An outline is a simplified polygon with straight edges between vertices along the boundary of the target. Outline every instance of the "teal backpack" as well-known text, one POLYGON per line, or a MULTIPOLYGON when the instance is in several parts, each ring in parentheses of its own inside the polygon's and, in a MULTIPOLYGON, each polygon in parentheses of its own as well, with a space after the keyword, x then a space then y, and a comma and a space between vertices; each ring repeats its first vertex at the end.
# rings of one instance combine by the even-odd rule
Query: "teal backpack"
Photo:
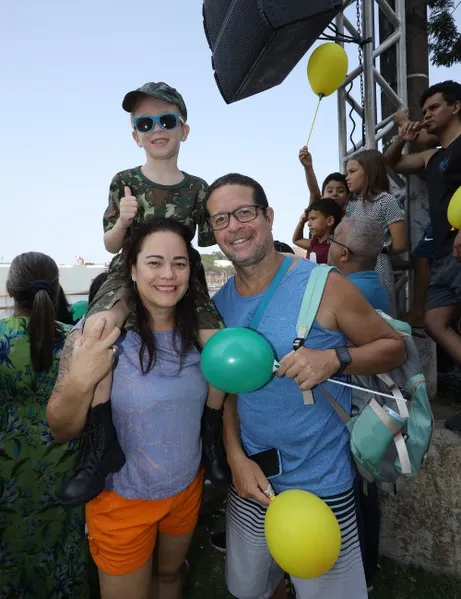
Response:
MULTIPOLYGON (((431 441, 433 430, 433 418, 419 356, 408 324, 394 319, 379 311, 381 315, 402 337, 406 346, 407 360, 400 368, 374 376, 353 376, 349 386, 353 388, 352 397, 352 415, 348 414, 323 385, 318 386, 350 431, 350 448, 359 473, 366 482, 380 481, 394 483, 399 476, 411 476, 417 473, 424 461, 431 441)), ((327 278, 333 267, 318 265, 312 270, 303 298, 297 324, 298 339, 306 339, 314 322, 322 297, 327 278)))

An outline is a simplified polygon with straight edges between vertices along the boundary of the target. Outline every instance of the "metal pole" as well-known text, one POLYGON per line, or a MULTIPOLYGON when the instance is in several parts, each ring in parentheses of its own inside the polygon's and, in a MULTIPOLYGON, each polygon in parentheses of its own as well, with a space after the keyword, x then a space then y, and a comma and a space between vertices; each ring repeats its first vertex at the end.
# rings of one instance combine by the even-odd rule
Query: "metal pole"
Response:
POLYGON ((399 22, 400 36, 397 42, 397 94, 402 102, 402 106, 407 106, 408 102, 407 83, 407 62, 406 41, 405 0, 396 0, 395 6, 396 8, 396 16, 399 22))
MULTIPOLYGON (((338 127, 339 149, 339 171, 342 172, 344 167, 344 163, 347 152, 347 125, 346 102, 346 90, 344 85, 338 91, 337 97, 338 113, 338 127)), ((340 12, 336 18, 336 27, 340 36, 344 34, 344 13, 340 12)))
POLYGON ((363 10, 363 35, 366 41, 363 51, 364 92, 364 110, 365 132, 365 144, 367 149, 372 149, 376 147, 375 133, 375 129, 377 117, 376 112, 376 102, 373 53, 375 38, 374 15, 374 2, 370 0, 364 0, 362 4, 363 10))
MULTIPOLYGON (((405 0, 395 0, 395 10, 396 16, 399 22, 400 36, 397 45, 397 95, 400 99, 403 107, 408 106, 407 77, 407 57, 405 12, 406 4, 405 0)), ((406 196, 406 200, 404 208, 410 245, 411 248, 411 209, 409 180, 405 178, 406 196)), ((413 274, 410 270, 406 279, 405 289, 404 306, 406 313, 410 310, 413 285, 413 274)), ((405 258, 410 261, 410 252, 406 252, 405 258)))

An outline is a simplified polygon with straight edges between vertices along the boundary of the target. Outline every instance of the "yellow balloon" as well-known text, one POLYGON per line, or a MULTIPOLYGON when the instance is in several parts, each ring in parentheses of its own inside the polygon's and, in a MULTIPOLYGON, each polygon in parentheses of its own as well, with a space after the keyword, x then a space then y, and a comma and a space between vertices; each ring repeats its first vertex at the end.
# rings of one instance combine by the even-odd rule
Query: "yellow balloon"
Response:
POLYGON ((447 213, 447 217, 449 222, 453 228, 457 229, 461 229, 461 186, 454 194, 451 199, 448 208, 447 213))
POLYGON ((339 555, 341 547, 341 534, 339 524, 331 509, 318 497, 308 492, 301 490, 288 490, 275 497, 268 508, 265 521, 265 531, 267 543, 272 556, 277 563, 285 572, 300 578, 314 578, 325 574, 335 563, 339 555))
POLYGON ((346 77, 348 68, 348 57, 343 47, 335 43, 324 43, 316 48, 310 57, 307 67, 307 74, 310 85, 314 93, 322 97, 331 95, 340 87, 346 77))

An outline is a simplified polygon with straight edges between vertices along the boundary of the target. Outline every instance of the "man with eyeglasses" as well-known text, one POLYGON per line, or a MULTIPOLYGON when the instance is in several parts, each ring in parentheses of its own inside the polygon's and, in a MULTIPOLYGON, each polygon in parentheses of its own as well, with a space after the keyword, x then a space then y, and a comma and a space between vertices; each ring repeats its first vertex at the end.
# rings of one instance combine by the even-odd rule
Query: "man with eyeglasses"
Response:
MULTIPOLYGON (((272 559, 265 542, 264 519, 272 487, 276 494, 294 488, 307 490, 321 497, 331 508, 337 517, 343 537, 341 554, 332 569, 320 579, 306 580, 292 577, 298 599, 364 599, 368 596, 358 539, 353 486, 355 477, 350 455, 348 432, 317 385, 322 383, 349 414, 351 407, 350 389, 323 381, 333 376, 345 381, 350 374, 374 374, 400 366, 405 361, 405 350, 401 339, 373 309, 353 284, 336 272, 329 275, 314 325, 304 344, 293 352, 293 341, 297 337, 296 324, 305 287, 316 264, 293 257, 286 274, 282 277, 256 328, 271 344, 281 365, 276 377, 260 390, 227 398, 224 413, 224 438, 233 481, 228 494, 226 528, 226 579, 229 592, 240 599, 266 599, 283 596, 283 572, 272 559), (313 404, 304 404, 302 391, 312 389, 313 404), (346 348, 349 337, 356 347, 346 348)), ((237 174, 229 174, 215 181, 210 188, 207 198, 209 221, 220 249, 233 263, 236 273, 215 296, 214 300, 227 326, 249 326, 261 300, 285 258, 274 249, 272 231, 274 213, 261 186, 251 178, 237 174)))
POLYGON ((328 239, 330 246, 328 258, 328 264, 334 266, 348 278, 355 285, 374 308, 389 314, 389 296, 380 281, 378 273, 375 269, 378 257, 382 250, 384 238, 384 232, 379 223, 373 219, 362 217, 351 217, 342 219, 333 236, 328 239))
MULTIPOLYGON (((333 237, 329 238, 330 246, 328 260, 328 264, 334 266, 358 288, 373 308, 389 313, 390 308, 388 295, 380 280, 376 269, 377 259, 382 250, 384 239, 384 230, 376 220, 365 217, 349 217, 343 219, 336 229, 333 237)), ((376 483, 369 484, 366 494, 360 481, 356 481, 356 488, 358 507, 359 530, 362 546, 362 553, 368 590, 372 590, 378 567, 380 528, 381 517, 378 491, 376 483)))

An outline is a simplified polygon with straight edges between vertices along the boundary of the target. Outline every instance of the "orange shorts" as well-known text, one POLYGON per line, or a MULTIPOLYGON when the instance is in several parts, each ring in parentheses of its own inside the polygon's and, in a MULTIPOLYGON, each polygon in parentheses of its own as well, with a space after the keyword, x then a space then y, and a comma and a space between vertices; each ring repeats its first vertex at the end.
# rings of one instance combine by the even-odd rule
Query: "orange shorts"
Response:
POLYGON ((204 474, 201 470, 196 478, 185 490, 170 498, 159 500, 136 500, 123 498, 114 491, 104 491, 96 498, 86 505, 86 518, 90 550, 96 565, 103 571, 112 575, 124 575, 135 571, 145 564, 153 553, 158 532, 173 535, 182 535, 192 532, 197 524, 203 489, 204 474))

